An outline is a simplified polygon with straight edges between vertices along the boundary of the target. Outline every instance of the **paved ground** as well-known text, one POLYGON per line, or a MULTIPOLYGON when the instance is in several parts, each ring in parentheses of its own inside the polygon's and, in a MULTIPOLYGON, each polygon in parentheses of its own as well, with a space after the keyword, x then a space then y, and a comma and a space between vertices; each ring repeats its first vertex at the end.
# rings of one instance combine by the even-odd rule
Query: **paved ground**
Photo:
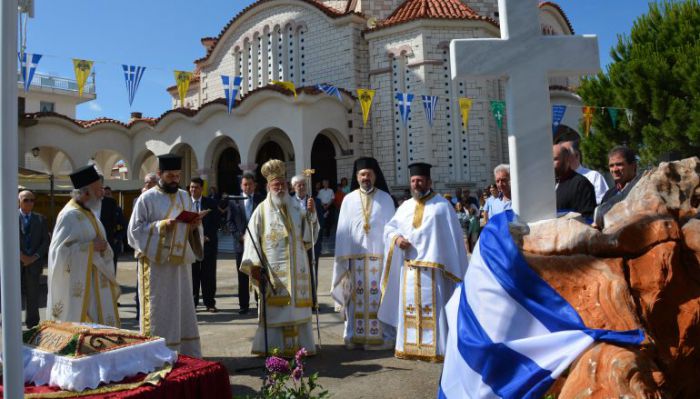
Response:
MULTIPOLYGON (((308 360, 307 367, 320 373, 320 384, 336 398, 434 398, 442 365, 395 359, 392 351, 347 351, 343 345, 343 323, 341 315, 333 311, 332 299, 328 293, 332 271, 332 257, 323 257, 320 261, 320 287, 326 287, 320 290, 319 300, 321 305, 320 322, 322 349, 318 355, 308 360)), ((250 356, 251 343, 257 324, 256 312, 243 316, 238 315, 237 284, 234 267, 235 263, 231 255, 221 254, 218 262, 217 305, 220 311, 216 314, 205 312, 203 306, 199 308, 198 316, 200 333, 205 358, 223 363, 229 372, 232 391, 235 397, 251 394, 260 388, 261 384, 263 358, 250 356)), ((127 257, 119 261, 118 279, 123 291, 120 301, 120 313, 123 328, 139 329, 135 318, 134 298, 136 275, 136 263, 127 257)), ((45 309, 41 308, 42 321, 45 309)))

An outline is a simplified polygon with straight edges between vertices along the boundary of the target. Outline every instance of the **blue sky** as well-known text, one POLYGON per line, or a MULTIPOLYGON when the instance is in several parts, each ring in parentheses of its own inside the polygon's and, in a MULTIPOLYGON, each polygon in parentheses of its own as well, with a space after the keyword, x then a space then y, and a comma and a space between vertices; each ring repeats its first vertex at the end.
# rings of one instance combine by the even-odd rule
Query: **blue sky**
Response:
MULTIPOLYGON (((171 108, 170 97, 165 89, 174 84, 173 70, 193 70, 193 61, 205 55, 199 39, 208 36, 217 36, 224 25, 243 8, 252 3, 252 0, 121 0, 117 1, 97 0, 35 0, 35 18, 29 21, 27 40, 27 52, 44 54, 38 68, 39 72, 74 79, 71 58, 95 60, 97 99, 79 106, 77 114, 78 119, 91 119, 104 116, 127 121, 131 111, 140 111, 146 116, 156 117, 171 108), (131 108, 128 103, 121 64, 141 65, 147 68, 131 108)), ((604 67, 610 60, 609 50, 617 41, 617 35, 629 32, 635 19, 648 10, 648 0, 559 0, 558 3, 569 17, 577 34, 597 34, 600 41, 601 63, 604 67)))

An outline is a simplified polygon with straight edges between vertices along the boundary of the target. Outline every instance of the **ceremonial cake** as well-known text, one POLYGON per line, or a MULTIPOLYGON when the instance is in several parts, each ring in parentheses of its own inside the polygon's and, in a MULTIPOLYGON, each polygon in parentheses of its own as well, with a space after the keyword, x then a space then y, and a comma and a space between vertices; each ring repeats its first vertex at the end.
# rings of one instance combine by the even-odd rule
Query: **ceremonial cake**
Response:
POLYGON ((142 373, 148 373, 168 365, 174 364, 177 358, 177 353, 167 348, 164 338, 144 336, 136 332, 95 324, 46 321, 24 333, 23 339, 24 343, 23 353, 25 382, 37 385, 46 385, 57 386, 64 390, 79 391, 96 388, 100 384, 120 381, 127 377, 142 373))

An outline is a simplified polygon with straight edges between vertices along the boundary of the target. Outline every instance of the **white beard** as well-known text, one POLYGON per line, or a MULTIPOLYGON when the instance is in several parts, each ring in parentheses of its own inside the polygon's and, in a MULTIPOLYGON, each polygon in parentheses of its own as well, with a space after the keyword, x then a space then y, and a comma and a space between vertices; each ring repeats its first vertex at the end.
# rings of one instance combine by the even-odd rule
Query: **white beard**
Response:
POLYGON ((101 214, 101 209, 102 201, 100 200, 91 199, 84 205, 88 208, 95 214, 98 220, 101 214))
POLYGON ((284 191, 277 194, 273 192, 270 193, 270 197, 273 203, 276 207, 280 207, 284 205, 287 206, 291 203, 290 198, 286 191, 284 191))

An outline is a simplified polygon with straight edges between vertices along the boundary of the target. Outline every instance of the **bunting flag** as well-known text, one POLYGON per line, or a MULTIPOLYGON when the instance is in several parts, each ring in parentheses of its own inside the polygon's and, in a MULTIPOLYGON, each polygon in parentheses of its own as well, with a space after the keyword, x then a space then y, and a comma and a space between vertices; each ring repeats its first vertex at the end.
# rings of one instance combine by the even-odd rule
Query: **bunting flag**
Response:
POLYGON ((593 119, 594 107, 588 106, 584 106, 583 108, 584 130, 586 136, 589 136, 592 123, 593 119))
POLYGON ((128 92, 129 102, 130 106, 132 105, 137 90, 146 68, 141 66, 127 65, 123 64, 122 66, 123 68, 127 92, 128 92))
POLYGON ((625 109, 625 112, 629 126, 632 126, 633 122, 634 113, 633 112, 631 109, 625 109))
POLYGON ((73 59, 74 71, 78 88, 79 96, 82 96, 85 84, 91 72, 94 61, 85 60, 77 59, 73 59))
POLYGON ((411 104, 413 100, 414 95, 409 93, 397 93, 395 97, 398 102, 397 106, 398 105, 403 124, 406 128, 408 125, 408 120, 410 115, 411 109, 411 104))
POLYGON ((617 128, 618 114, 619 109, 615 108, 607 108, 608 112, 610 116, 611 121, 613 128, 617 128))
POLYGON ((280 86, 294 93, 294 97, 297 97, 297 94, 296 89, 294 83, 287 81, 278 81, 275 80, 271 81, 272 84, 280 86))
POLYGON ((553 105, 552 108, 552 124, 553 134, 556 134, 557 129, 561 123, 561 121, 562 121, 567 108, 566 105, 553 105))
POLYGON ((375 90, 369 89, 357 89, 358 96, 360 103, 362 111, 364 127, 366 127, 373 100, 375 94, 375 90))
POLYGON ((316 86, 319 90, 331 96, 335 96, 339 99, 338 100, 342 102, 342 96, 338 88, 334 86, 326 84, 320 84, 316 86))
POLYGON ((456 288, 445 309, 449 331, 445 351, 445 358, 437 398, 502 398, 507 399, 542 398, 554 382, 580 354, 597 341, 621 346, 640 345, 646 337, 642 330, 615 331, 589 328, 574 308, 530 267, 511 236, 508 225, 514 218, 514 211, 508 210, 491 218, 482 231, 463 280, 456 288))
POLYGON ((432 96, 422 95, 422 99, 426 117, 428 124, 432 128, 435 116, 435 112, 438 100, 438 96, 432 96))
POLYGON ((184 108, 184 102, 187 92, 188 91, 193 74, 192 72, 174 70, 174 75, 179 96, 180 100, 180 106, 184 108))
POLYGON ((468 123, 469 113, 473 103, 473 100, 468 98, 459 98, 459 105, 464 129, 467 130, 468 126, 468 123))
POLYGON ((504 117, 505 105, 504 101, 497 100, 493 100, 491 103, 491 110, 493 114, 495 120, 499 129, 502 129, 502 125, 504 117))
POLYGON ((242 76, 231 76, 221 75, 225 98, 226 100, 228 113, 231 114, 232 109, 234 106, 237 95, 240 90, 240 86, 242 82, 242 76))
POLYGON ((18 58, 21 68, 21 74, 24 85, 24 91, 28 92, 36 70, 38 64, 43 55, 39 54, 31 54, 27 53, 21 54, 18 51, 18 58), (29 59, 29 62, 26 61, 29 59))

